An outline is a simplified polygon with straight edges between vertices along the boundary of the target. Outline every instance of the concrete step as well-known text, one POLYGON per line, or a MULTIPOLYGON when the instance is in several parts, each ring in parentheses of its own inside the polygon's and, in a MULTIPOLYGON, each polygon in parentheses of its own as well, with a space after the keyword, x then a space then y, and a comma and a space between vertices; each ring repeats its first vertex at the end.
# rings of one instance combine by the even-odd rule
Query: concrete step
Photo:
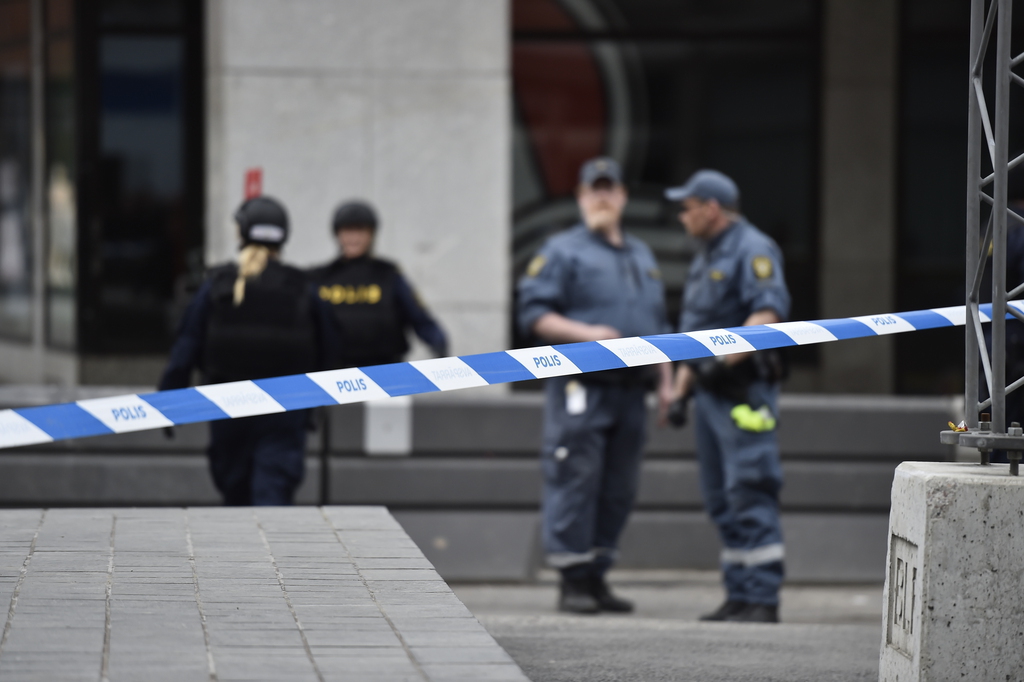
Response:
MULTIPOLYGON (((0 455, 0 503, 7 506, 130 505, 136 506, 218 504, 219 500, 208 473, 204 455, 162 453, 158 455, 19 453, 0 455)), ((535 509, 540 505, 541 475, 537 459, 383 458, 332 457, 329 503, 350 504, 382 504, 394 509, 535 509)), ((784 463, 786 484, 781 497, 784 510, 874 513, 887 513, 894 464, 883 462, 812 462, 797 460, 784 463)), ((698 511, 702 509, 697 463, 691 460, 647 460, 643 465, 637 508, 641 509, 698 511)), ((298 502, 308 504, 319 502, 319 459, 307 458, 307 477, 299 492, 298 502)))

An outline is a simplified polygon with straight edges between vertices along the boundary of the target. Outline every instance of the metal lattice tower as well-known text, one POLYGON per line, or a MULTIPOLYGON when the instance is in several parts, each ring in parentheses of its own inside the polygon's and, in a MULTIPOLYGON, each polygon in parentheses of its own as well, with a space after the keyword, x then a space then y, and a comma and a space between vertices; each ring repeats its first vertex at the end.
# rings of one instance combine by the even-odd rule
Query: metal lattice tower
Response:
POLYGON ((1011 57, 1012 0, 972 0, 970 52, 970 93, 967 192, 966 291, 965 424, 969 430, 965 433, 945 432, 943 441, 980 449, 982 463, 987 464, 992 449, 1007 450, 1012 474, 1016 475, 1024 441, 1019 425, 1006 426, 1006 394, 1024 386, 1024 376, 1005 387, 1006 355, 1005 330, 1007 313, 1024 321, 1024 313, 1006 303, 1024 293, 1024 284, 1014 283, 1014 289, 1008 292, 1006 278, 1008 215, 1024 224, 1024 219, 1008 208, 1008 172, 1024 162, 1024 153, 1012 160, 1008 159, 1010 88, 1014 83, 1024 87, 1024 79, 1013 73, 1012 68, 1024 62, 1024 53, 1011 57), (992 260, 992 295, 991 350, 986 347, 979 305, 983 277, 990 251, 992 260), (989 107, 982 81, 986 58, 992 49, 995 53, 995 83, 994 106, 989 107), (979 401, 979 361, 991 398, 979 401), (993 171, 982 177, 982 161, 987 152, 993 171), (991 208, 982 238, 982 202, 991 208), (991 412, 990 421, 978 421, 981 410, 991 412))

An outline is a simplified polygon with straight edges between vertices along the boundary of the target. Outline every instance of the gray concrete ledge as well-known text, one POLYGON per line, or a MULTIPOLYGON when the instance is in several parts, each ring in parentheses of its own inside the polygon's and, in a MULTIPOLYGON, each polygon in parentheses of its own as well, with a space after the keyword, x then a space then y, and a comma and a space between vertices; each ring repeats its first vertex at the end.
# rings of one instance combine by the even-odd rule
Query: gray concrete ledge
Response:
POLYGON ((375 507, 8 510, 0 513, 0 601, 9 607, 0 645, 0 680, 17 680, 329 680, 371 682, 396 681, 528 681, 517 666, 458 599, 386 509, 375 507))
MULTIPOLYGON (((954 459, 954 447, 938 443, 938 432, 946 427, 946 421, 962 419, 961 399, 952 397, 808 395, 783 393, 780 402, 779 442, 784 457, 828 461, 846 459, 942 461, 954 459)), ((414 396, 411 428, 412 454, 533 457, 539 449, 543 396, 537 392, 494 395, 470 390, 414 396)), ((179 426, 175 440, 168 440, 158 430, 67 441, 25 449, 40 452, 62 451, 107 453, 176 452, 202 449, 207 441, 206 425, 179 426)), ((75 389, 32 386, 0 386, 0 408, 27 406, 142 391, 139 387, 82 387, 75 389)), ((330 408, 331 450, 337 453, 360 453, 364 451, 364 405, 358 404, 330 408)), ((694 449, 692 430, 656 429, 652 410, 647 451, 648 457, 693 457, 694 449)), ((310 449, 318 447, 319 434, 310 434, 310 449)))
MULTIPOLYGON (((0 505, 13 506, 165 506, 216 505, 220 499, 210 480, 206 457, 194 453, 129 455, 31 453, 0 454, 0 505)), ((540 503, 541 479, 539 459, 394 458, 332 457, 330 500, 331 504, 375 504, 398 508, 493 508, 536 509, 540 503)), ((887 462, 817 462, 795 461, 785 463, 786 484, 781 498, 785 510, 878 513, 889 511, 889 489, 896 464, 887 462)), ((644 462, 637 508, 697 511, 702 509, 696 461, 654 460, 644 462)), ((300 504, 318 503, 319 461, 312 457, 307 460, 307 477, 297 496, 300 504)))

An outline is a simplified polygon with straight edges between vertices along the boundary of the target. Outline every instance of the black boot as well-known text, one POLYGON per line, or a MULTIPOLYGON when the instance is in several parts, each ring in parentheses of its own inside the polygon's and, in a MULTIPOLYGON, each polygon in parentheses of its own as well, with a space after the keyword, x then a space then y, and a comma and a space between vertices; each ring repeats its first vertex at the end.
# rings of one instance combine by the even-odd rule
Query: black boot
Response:
POLYGON ((601 611, 623 613, 628 613, 634 611, 634 604, 630 601, 614 596, 603 575, 591 577, 590 582, 590 590, 601 611))
POLYGON ((731 622, 762 623, 777 623, 779 622, 777 605, 759 604, 747 604, 745 608, 738 612, 724 619, 731 622))
POLYGON ((746 602, 731 600, 727 600, 715 611, 701 616, 698 620, 705 621, 721 621, 732 620, 732 617, 746 610, 749 606, 746 602))
POLYGON ((581 614, 595 614, 601 610, 598 602, 591 592, 590 583, 585 579, 568 579, 563 577, 560 588, 560 596, 558 604, 558 611, 581 614))

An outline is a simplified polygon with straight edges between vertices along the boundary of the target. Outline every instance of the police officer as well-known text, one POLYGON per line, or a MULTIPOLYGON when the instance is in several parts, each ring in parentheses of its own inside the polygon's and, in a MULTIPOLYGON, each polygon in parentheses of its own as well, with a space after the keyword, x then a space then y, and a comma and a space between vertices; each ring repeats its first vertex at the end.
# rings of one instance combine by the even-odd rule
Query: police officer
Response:
MULTIPOLYGON (((782 367, 777 353, 764 352, 723 356, 680 367, 676 375, 675 395, 680 398, 694 394, 696 435, 701 487, 706 509, 719 530, 723 547, 721 559, 727 598, 721 607, 701 620, 778 622, 778 594, 784 574, 778 495, 783 481, 775 429, 782 367)), ((701 241, 703 247, 690 266, 683 301, 680 332, 781 322, 788 315, 791 301, 784 281, 781 251, 774 241, 739 215, 739 190, 732 180, 718 171, 700 170, 682 186, 665 191, 668 199, 682 203, 680 219, 688 233, 701 241)))
MULTIPOLYGON (((610 592, 605 577, 615 558, 618 539, 634 503, 645 438, 645 394, 657 382, 663 411, 671 399, 671 369, 669 364, 659 367, 630 368, 547 380, 541 460, 544 480, 542 517, 544 549, 548 563, 561 572, 560 611, 591 614, 601 610, 627 612, 634 606, 610 592)), ((642 241, 623 232, 620 220, 628 198, 617 162, 601 157, 585 163, 580 170, 577 201, 584 222, 549 239, 529 265, 518 286, 518 323, 522 331, 552 343, 582 342, 667 332, 663 287, 654 255, 642 241)))
POLYGON ((337 362, 339 367, 367 366, 401 361, 409 349, 407 332, 410 327, 439 356, 447 355, 447 339, 443 330, 428 312, 394 263, 371 256, 378 223, 377 216, 369 204, 359 201, 350 201, 341 205, 334 213, 332 227, 340 249, 340 256, 332 262, 311 271, 311 277, 318 286, 319 296, 332 307, 344 344, 337 362))
MULTIPOLYGON (((279 262, 280 251, 288 236, 289 226, 284 206, 270 197, 259 197, 245 201, 235 214, 242 245, 237 264, 231 263, 212 268, 185 313, 158 390, 189 387, 193 368, 199 368, 206 383, 217 383, 303 373, 327 368, 336 340, 329 310, 320 300, 305 272, 279 262)), ((289 505, 303 477, 308 411, 304 410, 211 422, 208 455, 213 480, 226 505, 289 505)))

